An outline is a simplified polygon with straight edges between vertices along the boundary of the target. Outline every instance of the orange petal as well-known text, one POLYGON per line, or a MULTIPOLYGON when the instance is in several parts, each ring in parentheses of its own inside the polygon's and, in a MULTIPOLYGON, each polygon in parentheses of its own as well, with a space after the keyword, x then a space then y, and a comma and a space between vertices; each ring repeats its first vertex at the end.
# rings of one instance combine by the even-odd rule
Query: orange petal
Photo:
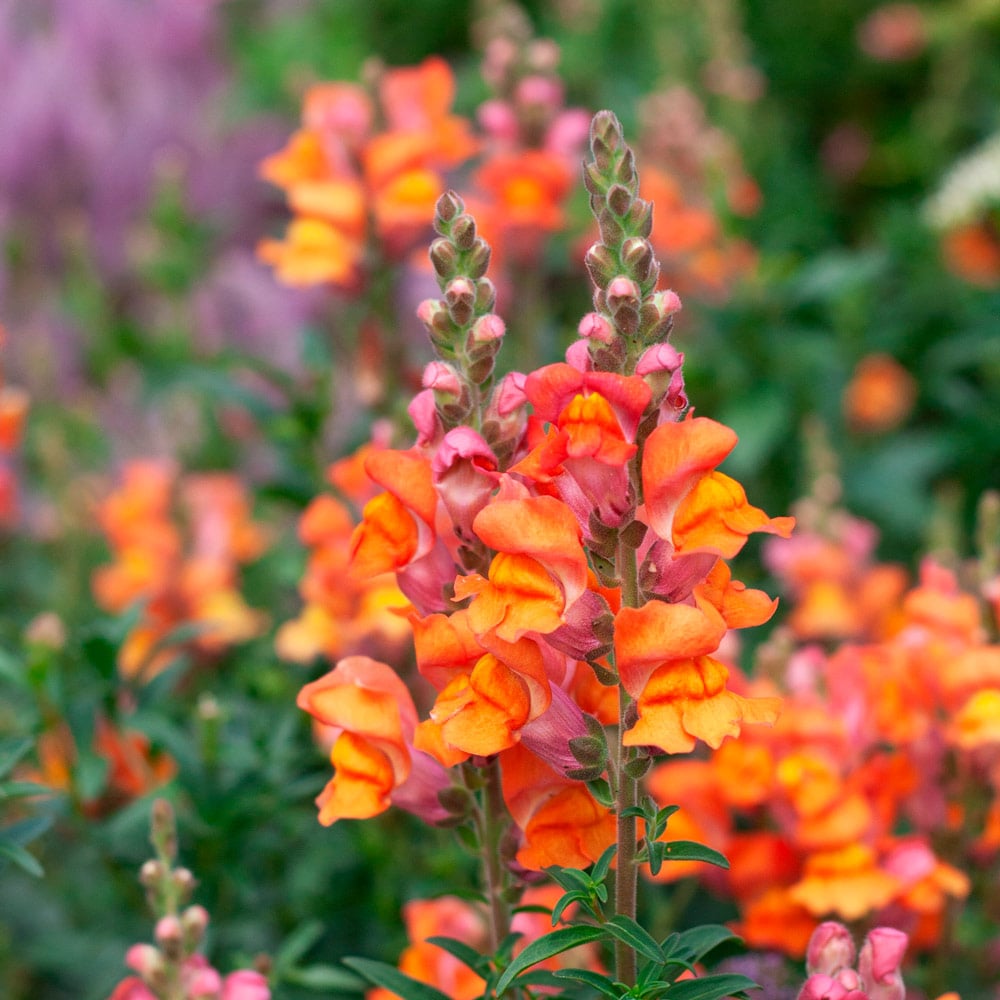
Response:
POLYGON ((323 825, 329 825, 341 818, 366 819, 385 811, 390 806, 390 794, 396 783, 392 764, 383 752, 360 737, 346 731, 339 737, 331 753, 331 760, 336 770, 335 776, 327 785, 316 801, 320 809, 319 820, 323 825))
POLYGON ((517 674, 490 654, 485 654, 469 676, 459 676, 440 693, 431 712, 431 718, 441 725, 443 741, 451 747, 473 755, 487 756, 513 746, 517 740, 516 733, 528 720, 530 704, 527 686, 517 674))
POLYGON ((677 507, 699 479, 715 468, 735 447, 738 437, 730 428, 709 419, 698 417, 679 422, 661 424, 650 435, 645 445, 642 462, 642 478, 645 504, 650 526, 662 539, 671 540, 674 516, 677 507))
POLYGON ((652 671, 666 660, 682 660, 715 652, 726 631, 725 623, 713 606, 706 604, 695 606, 654 601, 638 609, 622 608, 615 617, 615 661, 622 683, 633 697, 640 696, 652 671))
POLYGON ((730 558, 740 551, 750 533, 760 531, 789 537, 794 526, 794 518, 788 517, 769 518, 764 511, 749 504, 744 489, 736 480, 716 471, 703 476, 695 485, 676 510, 672 526, 674 543, 678 552, 709 551, 716 552, 724 558, 730 558))

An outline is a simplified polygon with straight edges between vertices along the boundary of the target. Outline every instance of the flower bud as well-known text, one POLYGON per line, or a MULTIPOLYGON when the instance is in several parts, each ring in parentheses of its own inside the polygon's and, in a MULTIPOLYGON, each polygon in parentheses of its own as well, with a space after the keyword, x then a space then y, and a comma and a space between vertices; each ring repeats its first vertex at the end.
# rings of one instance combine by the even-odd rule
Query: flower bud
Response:
POLYGON ((822 973, 833 977, 840 969, 853 966, 856 953, 854 942, 850 933, 844 925, 835 921, 828 921, 821 924, 813 931, 807 947, 806 966, 808 974, 822 973))
POLYGON ((476 223, 472 216, 463 212, 455 217, 451 224, 451 237, 458 249, 466 251, 472 249, 477 238, 476 223))
POLYGON ((625 228, 617 216, 605 205, 597 213, 597 219, 602 242, 609 247, 619 246, 625 238, 625 228))
POLYGON ((431 243, 429 251, 430 258, 435 271, 440 278, 446 280, 452 278, 457 273, 458 253, 451 241, 444 237, 439 237, 431 243))
POLYGON ((190 896, 197 884, 197 880, 189 869, 181 867, 174 870, 170 876, 172 882, 177 892, 180 901, 186 901, 190 896))
POLYGON ((176 915, 170 914, 159 919, 155 925, 154 936, 164 955, 169 961, 176 961, 184 955, 184 931, 180 920, 176 915))
POLYGON ((452 320, 458 327, 465 327, 472 319, 476 295, 476 288, 470 280, 462 275, 452 279, 446 286, 444 290, 444 297, 452 320))
POLYGON ((226 976, 222 984, 222 991, 219 1000, 270 1000, 271 994, 265 977, 259 971, 243 969, 233 972, 226 976))
POLYGON ((478 313, 491 312, 496 302, 496 289, 494 284, 489 278, 481 277, 475 284, 476 289, 475 304, 475 308, 478 313))
POLYGON ((176 822, 173 809, 169 801, 163 798, 157 798, 152 805, 150 840, 159 855, 167 862, 172 862, 176 856, 177 850, 176 822))
POLYGON ((436 224, 440 221, 445 223, 449 222, 464 211, 464 203, 460 196, 453 190, 448 190, 439 197, 435 209, 436 214, 435 227, 441 233, 441 228, 436 224))
POLYGON ((612 211, 620 218, 626 217, 633 203, 633 195, 625 186, 615 183, 607 190, 607 202, 612 211))
POLYGON ((643 302, 640 313, 640 327, 642 331, 644 342, 653 343, 664 340, 668 337, 673 325, 673 316, 681 307, 680 298, 672 291, 668 290, 654 293, 643 302))
POLYGON ((125 954, 125 965, 129 968, 138 973, 143 980, 148 983, 163 971, 165 965, 163 955, 155 946, 145 943, 141 943, 130 946, 125 954))
POLYGON ((505 333, 505 324, 501 317, 494 313, 488 313, 479 318, 472 327, 471 338, 476 343, 485 343, 501 339, 505 333))
POLYGON ((164 864, 158 860, 150 859, 145 862, 140 868, 139 881, 143 887, 148 889, 157 887, 165 877, 167 870, 164 864))
POLYGON ((636 198, 631 207, 628 214, 627 225, 633 233, 644 238, 649 238, 652 230, 652 204, 642 199, 636 198))
POLYGON ((890 927, 876 927, 867 934, 858 958, 858 969, 869 1000, 905 1000, 906 992, 900 969, 908 943, 908 935, 890 927))
POLYGON ((657 263, 652 247, 648 240, 638 237, 629 237, 622 246, 622 260, 632 277, 639 282, 646 282, 654 273, 657 263))
POLYGON ((583 317, 578 326, 578 335, 607 345, 612 343, 616 336, 614 329, 605 317, 595 312, 590 312, 583 317))
POLYGON ((468 276, 473 279, 481 279, 487 271, 491 256, 491 248, 485 240, 477 237, 471 248, 466 254, 464 268, 468 276))
POLYGON ((619 275, 610 281, 606 289, 609 306, 613 312, 623 304, 637 305, 641 295, 638 285, 630 277, 619 275))
POLYGON ((868 1000, 861 990, 847 987, 836 979, 827 975, 817 973, 808 978, 798 995, 797 1000, 868 1000))
POLYGON ((195 951, 201 943, 209 922, 209 915, 206 909, 199 905, 194 905, 187 908, 181 915, 181 922, 184 933, 185 950, 189 953, 195 951))
POLYGON ((625 146, 624 154, 616 167, 615 176, 618 183, 630 189, 634 189, 637 183, 637 176, 635 168, 635 158, 633 150, 629 146, 625 146))
POLYGON ((440 361, 432 361, 425 367, 422 378, 423 387, 434 391, 436 398, 443 397, 457 398, 461 396, 464 386, 457 371, 450 365, 440 361))
POLYGON ((590 247, 585 256, 585 264, 595 285, 602 289, 606 288, 618 270, 618 265, 612 252, 602 243, 596 243, 590 247))
POLYGON ((417 316, 425 326, 431 336, 446 334, 451 330, 452 326, 446 303, 440 299, 426 299, 421 302, 416 310, 417 316))

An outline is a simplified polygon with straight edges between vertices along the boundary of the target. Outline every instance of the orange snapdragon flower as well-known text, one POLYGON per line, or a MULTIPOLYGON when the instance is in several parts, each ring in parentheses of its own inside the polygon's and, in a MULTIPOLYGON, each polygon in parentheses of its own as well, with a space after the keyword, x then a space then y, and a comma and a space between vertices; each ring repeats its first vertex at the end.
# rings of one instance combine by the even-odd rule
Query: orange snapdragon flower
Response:
POLYGON ((343 658, 331 672, 300 689, 296 704, 327 728, 335 774, 317 799, 320 822, 327 826, 342 818, 368 818, 384 811, 394 800, 433 819, 446 816, 435 795, 446 783, 442 769, 424 755, 417 754, 412 747, 418 716, 407 686, 391 667, 363 655, 343 658))
POLYGON ((112 548, 114 562, 96 569, 92 583, 96 601, 107 610, 119 614, 135 602, 144 602, 142 616, 119 651, 119 668, 125 676, 151 678, 171 661, 171 651, 158 648, 171 631, 185 623, 199 627, 190 646, 207 655, 258 635, 266 623, 263 614, 248 607, 239 591, 239 565, 259 556, 266 537, 250 517, 250 508, 241 484, 224 473, 179 476, 171 465, 147 460, 126 467, 123 486, 108 497, 98 510, 98 520, 112 548), (180 529, 181 514, 187 531, 180 529))
POLYGON ((616 821, 614 815, 594 799, 584 784, 570 779, 555 771, 520 744, 504 752, 501 759, 503 794, 512 817, 523 833, 524 842, 517 854, 517 862, 532 870, 540 870, 551 865, 585 868, 597 859, 616 838, 616 821))
POLYGON ((441 171, 464 161, 478 148, 466 120, 449 113, 454 96, 454 78, 446 62, 433 56, 418 66, 386 70, 380 82, 378 105, 387 127, 373 134, 374 100, 359 86, 344 83, 322 84, 308 90, 304 100, 302 127, 291 138, 286 147, 261 163, 261 176, 284 190, 294 216, 284 239, 267 239, 259 244, 258 255, 275 268, 280 281, 295 285, 328 283, 350 289, 360 280, 371 220, 384 254, 394 258, 407 253, 429 228, 437 198, 445 188, 441 171))

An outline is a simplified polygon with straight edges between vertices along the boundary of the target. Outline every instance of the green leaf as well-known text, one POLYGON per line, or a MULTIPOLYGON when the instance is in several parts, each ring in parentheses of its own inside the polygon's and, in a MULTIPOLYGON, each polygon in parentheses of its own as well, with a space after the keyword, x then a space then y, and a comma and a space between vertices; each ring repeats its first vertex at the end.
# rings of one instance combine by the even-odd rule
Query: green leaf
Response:
POLYGON ((604 925, 605 929, 613 936, 643 956, 658 964, 662 964, 667 959, 660 946, 651 935, 634 920, 623 914, 618 914, 604 925))
POLYGON ((292 931, 282 943, 274 957, 273 963, 276 970, 294 966, 323 935, 323 923, 318 920, 310 920, 301 924, 292 931))
POLYGON ((386 963, 362 958, 344 958, 344 964, 358 973, 375 985, 380 986, 396 994, 406 1000, 449 1000, 446 994, 427 984, 419 981, 401 972, 397 968, 386 963))
POLYGON ((611 792, 610 787, 605 779, 598 779, 596 780, 587 782, 587 787, 597 802, 604 807, 609 808, 614 804, 614 797, 611 792))
POLYGON ((545 869, 546 873, 565 889, 571 891, 580 889, 588 891, 592 883, 592 877, 579 869, 565 868, 553 866, 545 869))
POLYGON ((51 787, 33 782, 21 781, 12 781, 0 784, 0 799, 7 799, 34 796, 50 796, 53 792, 51 787))
POLYGON ((718 974, 674 983, 664 995, 669 1000, 721 1000, 752 989, 760 989, 760 986, 746 976, 735 974, 718 974))
POLYGON ((441 948, 467 966, 483 978, 487 977, 489 959, 470 946, 454 938, 442 936, 433 936, 426 939, 426 942, 441 948))
POLYGON ((557 970, 553 975, 558 979, 566 979, 575 980, 586 984, 609 998, 620 998, 625 991, 624 986, 613 981, 608 977, 592 971, 580 969, 557 970))
POLYGON ((305 967, 288 969, 279 977, 290 984, 314 990, 326 990, 342 993, 363 993, 366 989, 366 983, 353 974, 334 966, 318 964, 305 967))
POLYGON ((2 859, 7 858, 28 873, 40 878, 44 873, 42 866, 23 846, 5 838, 0 838, 0 868, 3 868, 2 859))
MULTIPOLYGON (((675 945, 668 950, 672 954, 676 951, 691 961, 698 961, 719 945, 727 941, 739 942, 743 940, 731 930, 723 925, 711 924, 706 924, 684 931, 677 935, 675 945)), ((664 949, 668 947, 665 940, 664 949)))
POLYGON ((666 861, 692 860, 705 862, 729 870, 730 864, 724 855, 713 849, 693 841, 677 840, 679 841, 657 842, 651 847, 666 861))
POLYGON ((602 854, 594 865, 591 876, 594 881, 601 881, 606 878, 610 868, 611 863, 617 851, 617 845, 612 843, 602 854))
POLYGON ((14 767, 32 748, 33 742, 30 738, 4 740, 0 745, 0 777, 3 777, 12 771, 14 767))
POLYGON ((574 903, 578 902, 584 905, 585 907, 590 908, 591 900, 588 892, 581 890, 576 890, 566 893, 557 903, 551 913, 551 925, 554 926, 559 922, 565 910, 574 903))
POLYGON ((496 992, 499 997, 511 983, 520 973, 541 961, 574 947, 594 941, 607 935, 602 927, 580 925, 556 930, 537 939, 525 948, 512 962, 504 972, 497 984, 496 992))

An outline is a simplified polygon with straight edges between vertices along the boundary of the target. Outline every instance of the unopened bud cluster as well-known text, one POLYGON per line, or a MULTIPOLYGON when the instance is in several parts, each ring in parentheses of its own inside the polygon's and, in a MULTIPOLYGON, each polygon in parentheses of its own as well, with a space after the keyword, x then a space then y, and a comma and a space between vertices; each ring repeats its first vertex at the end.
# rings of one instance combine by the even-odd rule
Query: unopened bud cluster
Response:
POLYGON ((830 921, 819 925, 813 933, 807 948, 806 964, 808 977, 798 996, 798 1000, 904 1000, 907 994, 901 973, 901 967, 908 941, 906 933, 887 927, 877 927, 868 932, 859 955, 849 930, 838 922, 830 921))
POLYGON ((213 1000, 269 1000, 270 992, 263 974, 253 970, 241 970, 223 978, 199 952, 204 941, 210 917, 205 907, 187 904, 197 883, 189 869, 174 866, 177 852, 176 823, 172 807, 165 799, 157 799, 153 806, 150 838, 158 856, 143 863, 138 876, 156 921, 153 934, 155 943, 138 943, 128 949, 124 963, 139 976, 124 980, 113 995, 142 1000, 153 998, 157 1000, 213 1000))
POLYGON ((424 387, 433 390, 438 413, 446 429, 458 426, 470 415, 482 389, 492 378, 496 356, 505 331, 503 320, 493 311, 496 297, 495 286, 485 275, 490 260, 490 246, 477 234, 475 220, 467 213, 460 197, 449 190, 437 202, 434 226, 439 235, 430 246, 430 257, 442 294, 442 298, 425 300, 417 311, 441 360, 430 364, 424 374, 424 387))
POLYGON ((595 286, 594 299, 595 312, 584 318, 579 333, 589 339, 591 359, 596 370, 631 372, 642 350, 667 338, 680 301, 673 291, 655 292, 661 270, 649 239, 652 228, 652 204, 639 197, 639 185, 633 150, 626 144, 619 121, 610 111, 596 114, 591 129, 591 161, 585 164, 584 179, 601 237, 587 252, 585 263, 595 286))

